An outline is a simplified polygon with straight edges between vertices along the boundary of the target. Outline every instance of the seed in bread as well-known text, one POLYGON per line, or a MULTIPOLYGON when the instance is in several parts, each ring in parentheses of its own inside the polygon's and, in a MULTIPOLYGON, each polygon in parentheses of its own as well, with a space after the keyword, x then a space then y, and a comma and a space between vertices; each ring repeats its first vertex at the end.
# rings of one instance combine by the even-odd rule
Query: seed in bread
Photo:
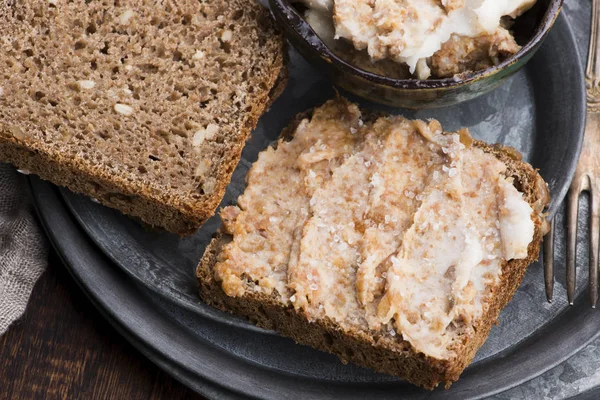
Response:
POLYGON ((427 388, 456 380, 487 336, 491 324, 520 281, 527 265, 536 257, 543 226, 542 209, 548 200, 546 185, 530 166, 512 158, 512 153, 491 148, 470 138, 466 130, 446 134, 437 121, 413 121, 391 116, 364 120, 359 108, 342 100, 330 101, 298 124, 293 138, 263 152, 248 174, 248 187, 237 204, 222 211, 223 234, 212 243, 198 269, 202 299, 217 307, 251 317, 265 327, 274 327, 299 342, 321 348, 380 371, 395 374, 427 388), (250 314, 262 302, 266 315, 250 314), (355 349, 346 353, 343 342, 355 349), (322 341, 317 340, 319 332, 327 334, 322 341), (333 346, 331 336, 341 339, 333 346))

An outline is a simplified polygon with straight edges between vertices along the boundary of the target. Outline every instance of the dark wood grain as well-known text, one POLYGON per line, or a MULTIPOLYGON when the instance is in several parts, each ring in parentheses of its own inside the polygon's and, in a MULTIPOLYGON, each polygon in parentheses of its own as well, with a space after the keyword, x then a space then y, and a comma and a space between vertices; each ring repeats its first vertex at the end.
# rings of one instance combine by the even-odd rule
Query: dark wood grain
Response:
POLYGON ((191 391, 159 369, 127 343, 102 317, 75 283, 56 256, 51 255, 49 268, 36 284, 26 313, 0 340, 0 398, 17 399, 49 398, 74 399, 78 398, 107 399, 202 399, 191 391))

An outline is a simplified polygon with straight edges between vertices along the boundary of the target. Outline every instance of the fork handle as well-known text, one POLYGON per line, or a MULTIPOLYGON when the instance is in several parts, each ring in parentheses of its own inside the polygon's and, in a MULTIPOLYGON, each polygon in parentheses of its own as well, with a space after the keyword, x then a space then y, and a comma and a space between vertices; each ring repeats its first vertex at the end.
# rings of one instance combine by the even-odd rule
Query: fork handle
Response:
POLYGON ((588 106, 593 107, 595 111, 600 109, 600 0, 592 0, 592 13, 590 42, 589 46, 586 73, 586 78, 587 98, 588 106))

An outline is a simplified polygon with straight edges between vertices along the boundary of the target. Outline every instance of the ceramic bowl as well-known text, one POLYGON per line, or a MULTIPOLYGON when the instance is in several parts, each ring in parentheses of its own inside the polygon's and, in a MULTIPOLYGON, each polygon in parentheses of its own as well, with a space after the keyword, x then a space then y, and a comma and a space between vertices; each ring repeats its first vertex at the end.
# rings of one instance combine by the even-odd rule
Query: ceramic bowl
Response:
POLYGON ((327 74, 336 86, 367 100, 396 107, 413 109, 432 108, 452 105, 473 99, 496 88, 528 62, 542 43, 555 21, 562 7, 563 0, 538 0, 535 6, 517 19, 512 29, 518 42, 522 47, 519 52, 496 66, 470 74, 462 79, 451 78, 422 80, 414 79, 395 79, 379 75, 359 69, 337 56, 317 35, 290 0, 269 0, 272 12, 281 29, 292 44, 309 62, 327 74))

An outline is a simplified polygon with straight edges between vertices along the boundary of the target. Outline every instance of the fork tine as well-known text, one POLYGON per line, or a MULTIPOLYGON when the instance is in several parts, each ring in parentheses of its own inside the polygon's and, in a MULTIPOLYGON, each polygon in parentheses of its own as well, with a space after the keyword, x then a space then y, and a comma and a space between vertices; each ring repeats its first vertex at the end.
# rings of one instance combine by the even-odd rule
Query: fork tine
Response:
POLYGON ((555 219, 553 218, 550 222, 550 231, 546 235, 543 240, 543 258, 544 272, 545 286, 547 301, 551 304, 553 298, 554 278, 554 233, 555 219))
POLYGON ((569 304, 573 306, 576 286, 576 256, 577 234, 578 211, 580 190, 579 182, 573 182, 568 194, 567 238, 566 261, 567 262, 566 269, 567 295, 569 304))
POLYGON ((590 193, 590 248, 589 271, 589 292, 591 307, 596 308, 598 297, 598 258, 600 234, 600 198, 596 182, 591 182, 590 193))

